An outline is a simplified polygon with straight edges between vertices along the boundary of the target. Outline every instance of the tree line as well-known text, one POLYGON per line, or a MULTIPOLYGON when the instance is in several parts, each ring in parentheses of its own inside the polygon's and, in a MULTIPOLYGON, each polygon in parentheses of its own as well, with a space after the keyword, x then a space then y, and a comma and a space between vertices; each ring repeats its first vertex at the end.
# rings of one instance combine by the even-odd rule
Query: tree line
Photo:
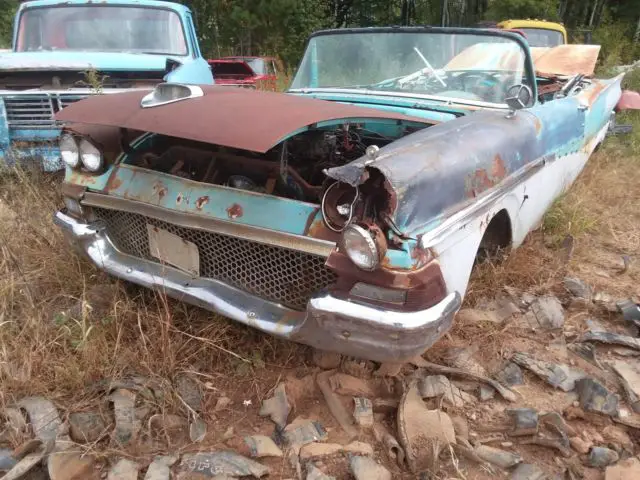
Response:
MULTIPOLYGON (((272 55, 280 57, 286 65, 293 68, 299 59, 307 36, 317 29, 406 24, 415 25, 471 26, 483 21, 498 21, 506 19, 535 18, 563 22, 569 31, 572 41, 582 42, 586 31, 591 33, 593 42, 603 45, 602 58, 611 63, 628 63, 640 57, 640 0, 179 0, 193 9, 202 50, 207 57, 230 55, 272 55)), ((10 45, 13 13, 19 4, 19 0, 0 0, 0 36, 5 46, 10 45)))

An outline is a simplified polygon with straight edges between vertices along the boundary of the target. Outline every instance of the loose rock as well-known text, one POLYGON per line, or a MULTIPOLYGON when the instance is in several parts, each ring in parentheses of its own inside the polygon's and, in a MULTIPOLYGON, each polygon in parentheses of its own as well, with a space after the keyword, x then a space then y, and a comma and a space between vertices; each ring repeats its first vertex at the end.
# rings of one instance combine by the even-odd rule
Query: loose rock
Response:
POLYGON ((565 287, 574 297, 581 298, 585 299, 590 301, 592 296, 592 291, 590 287, 584 282, 576 278, 569 277, 565 277, 563 282, 565 287))
POLYGON ((99 439, 104 434, 106 426, 100 414, 89 412, 76 412, 70 414, 69 417, 70 435, 73 440, 79 443, 92 443, 99 439))
POLYGON ((324 474, 321 470, 311 464, 307 466, 307 473, 306 480, 336 480, 335 477, 324 474))
POLYGON ((640 413, 640 370, 630 363, 619 361, 611 362, 611 365, 616 372, 621 377, 621 381, 630 405, 636 413, 640 413))
POLYGON ((127 459, 120 459, 111 469, 108 474, 107 480, 137 480, 138 476, 138 472, 140 467, 138 464, 127 459))
POLYGON ((87 480, 99 478, 99 473, 94 469, 95 461, 94 456, 88 455, 84 455, 80 452, 76 451, 63 451, 61 452, 55 452, 50 454, 47 460, 47 468, 49 476, 51 480, 87 480))
POLYGON ((607 448, 601 447, 592 447, 590 451, 589 456, 588 462, 590 466, 597 467, 604 467, 616 463, 619 459, 618 453, 613 450, 607 448))
POLYGON ((607 466, 605 473, 605 480, 623 480, 640 479, 640 459, 633 457, 619 462, 616 466, 607 466))
POLYGON ((517 454, 502 450, 485 445, 479 445, 474 449, 476 454, 485 461, 504 469, 510 468, 522 462, 522 457, 517 454))
POLYGON ((268 457, 282 457, 283 453, 271 438, 263 435, 252 435, 244 438, 244 441, 249 448, 251 456, 255 458, 268 457))
POLYGON ((404 451, 397 440, 382 423, 374 423, 374 435, 377 442, 382 444, 387 455, 391 460, 395 460, 397 464, 401 467, 404 465, 405 457, 404 451))
POLYGON ((170 480, 171 476, 171 466, 175 464, 178 460, 178 456, 157 456, 149 466, 145 475, 144 480, 170 480))
POLYGON ((455 431, 456 438, 461 438, 467 440, 469 439, 469 429, 467 420, 460 416, 451 416, 451 420, 455 431))
POLYGON ((274 396, 266 400, 265 399, 259 412, 259 416, 269 416, 278 427, 282 429, 287 425, 287 419, 291 409, 291 407, 288 401, 284 383, 280 383, 274 392, 274 396))
POLYGON ((325 351, 314 349, 312 355, 312 359, 314 364, 319 367, 325 370, 335 369, 339 367, 342 359, 342 355, 338 353, 325 351))
POLYGON ((618 409, 618 398, 616 395, 609 393, 605 387, 595 380, 590 378, 584 378, 576 382, 576 387, 579 397, 579 401, 581 406, 585 411, 589 411, 601 413, 612 416, 617 415, 618 409))
POLYGON ((319 422, 298 417, 290 424, 285 428, 283 434, 287 445, 293 448, 299 448, 309 443, 323 441, 327 438, 327 433, 326 431, 319 422))
POLYGON ((350 460, 350 468, 356 480, 391 480, 392 478, 391 473, 386 468, 381 465, 377 464, 374 460, 369 457, 353 456, 350 460))
POLYGON ((17 463, 17 461, 12 454, 12 451, 8 449, 0 449, 0 472, 5 472, 12 469, 17 463))
POLYGON ((407 391, 401 401, 398 411, 397 420, 400 444, 403 446, 409 468, 413 473, 433 468, 439 452, 441 448, 449 444, 456 444, 455 433, 451 419, 445 412, 438 410, 429 410, 420 396, 415 382, 407 391))
POLYGON ((355 441, 345 445, 326 443, 309 443, 301 448, 299 455, 302 460, 307 460, 330 456, 341 453, 345 453, 363 456, 372 456, 374 452, 373 447, 367 443, 355 441))
POLYGON ((619 345, 625 347, 631 348, 636 350, 640 350, 640 339, 625 335, 609 332, 591 331, 584 334, 581 338, 581 342, 599 342, 608 344, 619 345))
POLYGON ((358 435, 358 431, 354 426, 354 422, 353 418, 348 412, 334 391, 331 385, 332 371, 326 371, 316 375, 316 382, 323 395, 328 408, 334 417, 351 440, 358 435))
POLYGON ((354 397, 354 418, 357 424, 362 427, 368 428, 372 427, 374 422, 373 409, 373 405, 371 401, 367 398, 359 397, 354 397))
POLYGON ((579 370, 570 368, 569 366, 561 364, 556 364, 536 359, 524 353, 517 352, 513 355, 512 360, 519 365, 529 370, 553 386, 567 392, 573 390, 576 385, 576 381, 586 376, 585 373, 579 370))
POLYGON ((565 320, 564 310, 559 300, 553 296, 545 296, 536 298, 531 305, 530 311, 525 314, 523 318, 533 330, 542 329, 549 330, 562 328, 565 320))
POLYGON ((26 410, 33 430, 34 435, 44 443, 55 439, 63 431, 63 425, 56 408, 50 401, 42 397, 29 397, 23 399, 17 403, 17 406, 26 410))
POLYGON ((511 476, 510 475, 510 480, 547 480, 548 478, 546 474, 538 467, 536 465, 528 464, 520 464, 513 472, 511 476))
POLYGON ((474 356, 478 349, 477 347, 472 347, 468 348, 452 348, 448 349, 445 355, 445 359, 450 366, 475 375, 486 377, 487 373, 486 369, 474 358, 474 356))
POLYGON ((538 425, 539 419, 538 414, 534 409, 526 408, 509 409, 506 412, 512 420, 513 424, 513 429, 508 433, 512 436, 522 436, 535 435, 538 431, 538 425))
POLYGON ((511 386, 515 386, 524 384, 524 378, 523 373, 521 369, 516 363, 512 362, 507 362, 503 368, 495 375, 496 380, 506 385, 511 386))
POLYGON ((192 414, 192 418, 189 424, 189 437, 192 442, 196 443, 200 442, 205 438, 207 431, 207 424, 198 416, 192 414))
POLYGON ((114 432, 114 438, 119 444, 124 445, 128 444, 136 438, 141 427, 140 421, 136 418, 135 411, 135 407, 136 393, 126 389, 118 388, 108 397, 113 404, 115 420, 116 424, 114 432))
POLYGON ((186 374, 180 374, 175 378, 176 389, 181 399, 192 409, 196 411, 201 411, 203 399, 200 384, 190 376, 186 374))
POLYGON ((260 478, 269 474, 270 470, 268 467, 233 452, 224 451, 219 452, 188 454, 183 455, 180 465, 180 470, 184 472, 202 473, 211 477, 218 475, 222 476, 237 477, 252 476, 260 478))
POLYGON ((481 401, 485 402, 490 400, 494 398, 495 396, 496 390, 491 387, 487 385, 480 385, 479 390, 479 396, 481 401))
POLYGON ((467 403, 472 403, 476 400, 473 396, 461 390, 450 382, 448 378, 443 375, 433 375, 422 378, 418 381, 418 389, 422 398, 430 398, 442 396, 449 405, 457 407, 463 407, 467 403))
POLYGON ((334 373, 329 379, 329 384, 332 390, 340 395, 351 396, 357 396, 371 398, 376 396, 374 391, 366 380, 342 373, 334 373))

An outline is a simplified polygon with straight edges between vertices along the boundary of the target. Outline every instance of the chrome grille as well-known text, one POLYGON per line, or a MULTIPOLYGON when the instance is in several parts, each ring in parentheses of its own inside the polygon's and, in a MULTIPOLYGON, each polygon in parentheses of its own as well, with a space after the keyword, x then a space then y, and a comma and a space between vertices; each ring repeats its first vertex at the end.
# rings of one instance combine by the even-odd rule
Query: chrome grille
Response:
POLYGON ((69 94, 45 94, 15 95, 3 96, 8 124, 10 128, 19 129, 47 129, 57 126, 53 117, 55 113, 72 103, 87 97, 89 95, 69 94))
POLYGON ((115 246, 123 252, 130 255, 157 262, 158 260, 150 254, 146 223, 170 232, 198 246, 200 261, 200 277, 218 280, 258 296, 287 306, 297 310, 304 310, 307 302, 313 294, 335 282, 337 276, 324 265, 326 258, 301 252, 267 245, 221 234, 182 227, 137 214, 100 208, 93 208, 94 215, 106 223, 108 233, 115 246))

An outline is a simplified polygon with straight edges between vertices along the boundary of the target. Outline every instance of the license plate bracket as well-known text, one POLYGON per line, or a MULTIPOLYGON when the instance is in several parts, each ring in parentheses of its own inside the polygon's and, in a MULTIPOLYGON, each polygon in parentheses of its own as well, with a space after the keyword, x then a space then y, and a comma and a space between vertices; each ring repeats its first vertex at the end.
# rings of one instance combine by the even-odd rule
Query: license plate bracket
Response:
POLYGON ((167 264, 189 273, 194 276, 199 276, 199 251, 197 245, 184 239, 183 238, 168 231, 147 223, 147 229, 149 244, 149 249, 152 256, 167 264))

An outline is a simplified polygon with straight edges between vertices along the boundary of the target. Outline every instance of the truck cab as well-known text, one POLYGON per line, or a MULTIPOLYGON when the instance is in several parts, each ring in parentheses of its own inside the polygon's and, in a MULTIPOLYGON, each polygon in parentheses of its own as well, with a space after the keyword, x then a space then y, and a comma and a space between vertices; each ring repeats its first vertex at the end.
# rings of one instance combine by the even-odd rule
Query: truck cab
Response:
POLYGON ((54 115, 68 105, 91 95, 113 93, 136 89, 149 89, 161 82, 178 82, 192 84, 214 84, 210 66, 201 55, 191 12, 186 6, 174 2, 151 0, 105 0, 98 3, 90 0, 34 0, 22 3, 16 13, 11 51, 0 55, 0 164, 12 164, 28 159, 37 163, 44 171, 53 172, 63 168, 57 143, 61 125, 54 120, 54 115))
POLYGON ((528 19, 524 20, 506 20, 497 24, 497 27, 506 30, 518 30, 524 33, 530 46, 533 47, 554 47, 558 45, 567 44, 567 32, 564 26, 560 23, 534 19, 535 20, 528 19))

